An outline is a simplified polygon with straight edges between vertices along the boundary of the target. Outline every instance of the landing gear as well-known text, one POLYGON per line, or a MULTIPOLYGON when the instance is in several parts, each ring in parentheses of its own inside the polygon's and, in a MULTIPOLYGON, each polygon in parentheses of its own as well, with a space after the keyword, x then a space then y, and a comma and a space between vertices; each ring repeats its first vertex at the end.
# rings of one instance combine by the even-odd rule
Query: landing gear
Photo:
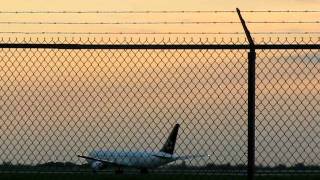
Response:
POLYGON ((148 174, 148 169, 146 168, 142 168, 141 170, 140 168, 140 173, 143 174, 148 174))
POLYGON ((119 167, 115 170, 115 174, 123 174, 124 172, 122 168, 120 167, 119 167))

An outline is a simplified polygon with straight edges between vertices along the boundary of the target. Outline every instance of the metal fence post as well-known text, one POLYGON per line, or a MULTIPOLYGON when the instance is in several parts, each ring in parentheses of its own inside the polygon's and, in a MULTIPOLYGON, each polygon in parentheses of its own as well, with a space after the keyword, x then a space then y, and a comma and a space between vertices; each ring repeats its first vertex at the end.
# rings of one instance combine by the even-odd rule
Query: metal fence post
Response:
POLYGON ((256 58, 255 45, 250 33, 242 17, 239 9, 237 7, 237 12, 244 30, 247 38, 249 42, 249 46, 250 50, 248 54, 248 155, 247 170, 248 180, 254 180, 255 170, 255 64, 256 58))
POLYGON ((255 169, 255 65, 256 55, 255 51, 250 51, 248 54, 248 180, 252 180, 254 179, 255 169))

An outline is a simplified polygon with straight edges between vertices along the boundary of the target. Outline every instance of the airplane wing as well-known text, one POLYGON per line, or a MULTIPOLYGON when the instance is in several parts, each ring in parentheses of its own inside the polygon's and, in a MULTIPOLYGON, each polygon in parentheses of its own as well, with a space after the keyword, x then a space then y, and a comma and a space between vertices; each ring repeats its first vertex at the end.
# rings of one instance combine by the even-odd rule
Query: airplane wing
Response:
POLYGON ((124 166, 121 164, 119 164, 115 162, 111 161, 104 160, 91 157, 87 156, 79 155, 76 156, 78 157, 90 160, 102 162, 102 163, 111 165, 120 166, 124 166))

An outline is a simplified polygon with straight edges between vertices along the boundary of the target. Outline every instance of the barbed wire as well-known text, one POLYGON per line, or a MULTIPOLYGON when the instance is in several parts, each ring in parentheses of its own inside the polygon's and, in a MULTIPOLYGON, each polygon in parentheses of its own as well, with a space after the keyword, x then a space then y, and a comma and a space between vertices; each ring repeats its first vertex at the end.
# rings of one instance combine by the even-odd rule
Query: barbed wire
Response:
MULTIPOLYGON (((98 25, 136 25, 134 24, 143 25, 164 24, 181 24, 179 25, 188 24, 239 24, 242 22, 234 21, 155 21, 135 22, 106 22, 44 22, 46 21, 40 22, 41 21, 35 22, 28 22, 6 21, 2 21, 0 24, 27 24, 48 25, 98 25)), ((320 23, 320 21, 248 21, 245 23, 254 24, 316 24, 320 23)))
POLYGON ((126 24, 124 25, 133 24, 140 24, 138 25, 145 24, 219 24, 238 23, 240 22, 226 21, 201 21, 203 22, 197 21, 188 21, 190 22, 182 21, 156 21, 134 22, 135 21, 129 22, 130 21, 126 22, 38 22, 25 22, 7 21, 2 21, 4 22, 0 22, 0 24, 42 24, 46 25, 57 24, 61 24, 80 25, 111 25, 126 24))
POLYGON ((90 34, 94 35, 105 34, 130 34, 145 35, 149 35, 160 34, 158 35, 167 34, 205 34, 242 34, 242 32, 0 32, 0 34, 86 34, 90 35, 90 34))
MULTIPOLYGON (((92 11, 53 11, 47 10, 49 11, 0 11, 0 14, 121 14, 121 13, 125 14, 129 14, 136 13, 136 14, 140 13, 144 14, 151 13, 234 13, 237 11, 231 10, 172 10, 156 11, 152 10, 136 11, 129 11, 131 10, 123 11, 98 11, 100 10, 92 11)), ((320 13, 320 10, 244 10, 240 12, 251 13, 320 13)))
MULTIPOLYGON (((177 34, 178 35, 182 34, 189 35, 199 35, 203 34, 204 35, 208 35, 213 34, 211 35, 217 34, 226 35, 230 35, 235 34, 233 35, 243 34, 243 32, 43 32, 33 32, 13 31, 7 31, 5 32, 0 32, 0 34, 56 34, 69 35, 67 34, 74 35, 78 35, 76 34, 83 35, 96 35, 115 34, 122 35, 120 34, 128 35, 126 34, 137 35, 168 35, 172 34, 173 35, 177 34)), ((320 34, 320 30, 319 32, 251 32, 251 34, 282 34, 286 35, 291 34, 320 34)))

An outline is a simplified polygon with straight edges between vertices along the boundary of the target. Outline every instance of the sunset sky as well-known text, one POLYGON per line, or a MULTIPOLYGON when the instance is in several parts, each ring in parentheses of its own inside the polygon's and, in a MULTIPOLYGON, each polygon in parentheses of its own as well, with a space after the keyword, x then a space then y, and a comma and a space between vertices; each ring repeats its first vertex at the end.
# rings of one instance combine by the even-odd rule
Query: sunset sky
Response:
POLYGON ((10 1, 6 1, 5 4, 2 4, 2 10, 232 10, 238 7, 243 9, 252 10, 314 10, 318 10, 320 1, 318 0, 272 0, 264 1, 260 0, 256 1, 248 0, 178 0, 163 0, 159 1, 149 0, 125 0, 121 1, 113 0, 71 0, 67 1, 63 0, 53 0, 49 1, 33 0, 24 1, 16 0, 12 0, 10 1))

